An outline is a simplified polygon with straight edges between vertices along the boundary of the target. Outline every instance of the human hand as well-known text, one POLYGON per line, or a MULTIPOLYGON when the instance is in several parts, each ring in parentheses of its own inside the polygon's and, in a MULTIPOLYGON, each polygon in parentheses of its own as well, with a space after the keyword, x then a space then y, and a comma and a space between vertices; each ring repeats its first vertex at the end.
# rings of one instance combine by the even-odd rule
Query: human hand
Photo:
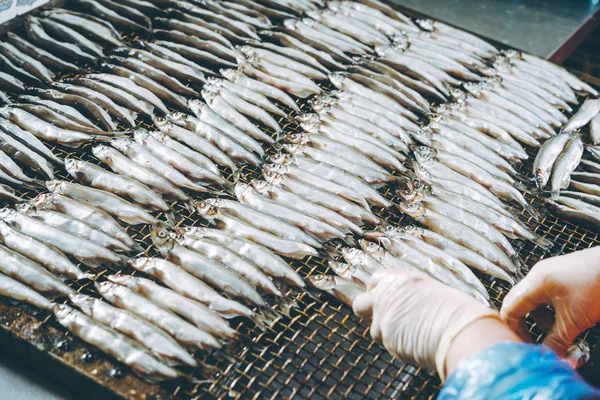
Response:
POLYGON ((578 335, 600 321, 600 246, 562 256, 545 259, 536 264, 529 274, 511 290, 505 299, 501 311, 501 315, 512 329, 524 340, 531 341, 525 324, 526 316, 540 306, 549 305, 555 309, 555 320, 546 337, 544 344, 553 350, 562 357, 578 335))
MULTIPOLYGON (((448 355, 454 340, 468 327, 484 319, 492 318, 494 322, 494 331, 498 331, 498 327, 508 329, 501 323, 499 314, 468 295, 436 280, 423 273, 381 269, 373 274, 368 284, 367 291, 356 298, 353 303, 354 312, 363 319, 371 320, 371 336, 377 341, 381 341, 386 349, 393 355, 402 361, 418 365, 431 370, 436 369, 443 381, 448 373, 447 362, 448 355)), ((458 359, 491 345, 489 338, 482 334, 480 325, 471 341, 461 341, 469 348, 452 352, 459 354, 458 359), (474 344, 473 340, 482 343, 480 347, 474 344)), ((496 341, 512 339, 514 335, 510 333, 503 336, 496 341)))

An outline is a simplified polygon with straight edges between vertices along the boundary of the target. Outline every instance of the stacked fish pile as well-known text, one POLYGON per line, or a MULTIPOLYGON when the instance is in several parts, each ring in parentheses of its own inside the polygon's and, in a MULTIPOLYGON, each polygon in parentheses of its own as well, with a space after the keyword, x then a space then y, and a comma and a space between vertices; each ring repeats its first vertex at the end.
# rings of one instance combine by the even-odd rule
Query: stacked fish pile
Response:
MULTIPOLYGON (((80 0, 70 9, 53 9, 26 18, 24 34, 9 33, 0 47, 0 87, 4 106, 0 111, 0 181, 0 196, 11 202, 21 201, 11 187, 22 190, 43 185, 50 191, 0 213, 0 294, 53 310, 56 317, 70 332, 115 358, 152 383, 186 376, 176 366, 197 366, 196 352, 214 351, 238 336, 225 319, 242 316, 260 325, 269 320, 264 311, 269 302, 284 302, 283 285, 304 288, 304 280, 289 266, 289 259, 328 258, 336 276, 312 275, 311 283, 349 304, 377 268, 395 268, 422 271, 487 303, 490 297, 474 270, 514 284, 525 270, 510 239, 524 239, 546 249, 553 245, 518 221, 513 206, 523 208, 535 219, 540 215, 522 195, 531 182, 516 171, 516 165, 528 159, 528 150, 546 141, 539 154, 579 153, 582 141, 571 132, 592 121, 592 132, 597 118, 580 121, 597 103, 585 103, 568 124, 566 115, 581 95, 598 96, 595 90, 562 69, 530 55, 499 50, 477 37, 432 20, 412 20, 379 1, 181 0, 80 0), (130 226, 150 225, 151 240, 162 257, 154 257, 128 234, 130 226), (181 227, 175 207, 193 212, 213 227, 181 227), (89 295, 74 292, 61 278, 96 280, 89 295), (414 225, 391 226, 380 215, 399 212, 412 218, 414 225), (47 145, 79 149, 76 157, 57 158, 47 145), (102 266, 115 274, 95 276, 102 266), (54 167, 67 172, 55 180, 54 167), (69 299, 57 306, 47 299, 69 299), (137 35, 133 41, 119 31, 137 35)), ((552 189, 576 168, 571 156, 560 156, 568 162, 540 161, 538 185, 553 172, 552 189)), ((589 172, 572 174, 583 185, 597 184, 598 165, 584 160, 589 172)))

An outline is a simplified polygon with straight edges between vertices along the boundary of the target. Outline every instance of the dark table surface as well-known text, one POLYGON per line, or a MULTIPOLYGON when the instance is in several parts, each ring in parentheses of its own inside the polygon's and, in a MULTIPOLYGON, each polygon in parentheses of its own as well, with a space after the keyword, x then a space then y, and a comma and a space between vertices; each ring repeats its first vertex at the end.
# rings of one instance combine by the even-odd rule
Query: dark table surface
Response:
POLYGON ((396 4, 469 31, 512 47, 532 53, 545 58, 551 58, 560 64, 568 55, 592 30, 599 16, 600 0, 465 0, 391 0, 396 4))

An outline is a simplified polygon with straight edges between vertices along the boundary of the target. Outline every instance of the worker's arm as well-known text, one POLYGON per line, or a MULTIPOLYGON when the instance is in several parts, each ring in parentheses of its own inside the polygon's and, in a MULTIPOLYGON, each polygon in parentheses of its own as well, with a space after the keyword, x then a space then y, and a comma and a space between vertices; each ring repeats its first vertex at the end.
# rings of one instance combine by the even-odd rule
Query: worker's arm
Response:
POLYGON ((443 284, 422 273, 382 270, 372 276, 366 292, 355 299, 353 306, 355 312, 364 319, 371 320, 371 334, 375 340, 381 341, 387 350, 402 361, 433 370, 437 370, 443 381, 448 375, 448 380, 439 398, 460 398, 479 399, 508 398, 515 390, 522 391, 528 387, 536 394, 541 388, 536 382, 551 384, 556 381, 573 388, 570 392, 594 395, 594 391, 581 380, 569 365, 547 349, 523 343, 504 323, 497 312, 467 295, 443 284), (553 381, 548 377, 555 375, 557 379, 553 381))

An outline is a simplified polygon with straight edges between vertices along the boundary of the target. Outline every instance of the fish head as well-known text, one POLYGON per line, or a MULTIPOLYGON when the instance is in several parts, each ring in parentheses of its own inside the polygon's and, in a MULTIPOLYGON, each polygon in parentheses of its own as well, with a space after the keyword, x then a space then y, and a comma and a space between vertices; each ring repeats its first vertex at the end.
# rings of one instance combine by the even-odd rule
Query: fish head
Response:
POLYGON ((432 162, 428 162, 426 161, 420 162, 416 160, 412 160, 412 167, 415 174, 418 179, 423 180, 428 182, 432 180, 432 175, 429 173, 428 168, 432 166, 432 162))
POLYGON ((245 76, 244 75, 243 73, 237 70, 233 69, 220 69, 220 74, 228 80, 235 83, 238 79, 240 79, 245 76))
POLYGON ((318 134, 319 130, 321 126, 321 121, 319 120, 315 120, 317 121, 313 121, 305 123, 301 123, 300 125, 303 130, 307 133, 318 134))
POLYGON ((363 237, 370 240, 380 240, 378 239, 386 235, 385 231, 378 230, 374 230, 372 231, 364 231, 363 233, 363 237))
POLYGON ((214 77, 208 77, 207 80, 207 84, 210 85, 220 87, 222 87, 224 83, 224 81, 222 78, 214 77))
POLYGON ((93 315, 93 309, 95 302, 99 300, 89 296, 79 293, 74 293, 69 296, 70 301, 80 309, 84 313, 88 315, 93 315))
POLYGON ((158 223, 154 225, 151 229, 151 238, 154 244, 159 250, 161 253, 165 254, 174 246, 176 237, 179 236, 172 230, 170 226, 160 220, 158 223))
POLYGON ((291 144, 287 143, 282 145, 283 148, 289 153, 293 155, 297 154, 301 154, 304 153, 305 149, 305 145, 303 144, 291 144))
POLYGON ((432 139, 433 132, 431 128, 429 127, 424 127, 412 132, 413 136, 419 143, 427 145, 431 143, 432 139))
POLYGON ((336 275, 347 278, 351 278, 351 270, 353 267, 348 264, 339 262, 331 261, 329 261, 329 265, 336 275))
POLYGON ((3 207, 5 208, 0 209, 0 220, 5 221, 10 223, 11 222, 15 220, 17 216, 17 211, 13 209, 7 207, 3 207))
POLYGON ((431 148, 427 146, 410 146, 411 150, 412 150, 415 157, 418 162, 425 162, 434 159, 437 155, 437 154, 436 150, 431 148))
POLYGON ((335 277, 331 275, 323 275, 319 274, 317 275, 313 275, 308 277, 309 281, 312 285, 318 289, 331 293, 335 287, 336 283, 335 277))
POLYGON ((242 45, 236 46, 236 50, 247 56, 250 56, 255 54, 256 53, 256 49, 251 46, 246 44, 247 45, 242 45))
MULTIPOLYGON (((476 97, 480 95, 482 90, 485 88, 482 84, 471 82, 467 82, 463 84, 463 88, 470 94, 476 97)), ((466 95, 464 92, 462 96, 466 95)))
POLYGON ((254 188, 256 190, 260 193, 264 195, 268 195, 271 190, 272 185, 268 182, 264 180, 260 180, 254 179, 251 182, 251 184, 254 188))
POLYGON ((426 31, 428 31, 430 32, 435 30, 435 23, 433 20, 429 19, 419 19, 415 22, 419 25, 419 27, 426 31))
POLYGON ((43 193, 45 194, 40 194, 31 200, 30 203, 33 206, 27 208, 28 212, 33 207, 42 209, 50 205, 54 202, 55 199, 53 194, 51 193, 43 193))
POLYGON ((72 176, 76 176, 75 175, 81 163, 80 161, 70 157, 68 157, 64 159, 64 163, 66 171, 72 176))
POLYGON ((450 90, 450 94, 452 98, 455 102, 464 102, 466 99, 467 98, 467 94, 463 91, 457 88, 450 90))
POLYGON ((288 170, 287 166, 280 164, 265 164, 263 167, 263 172, 267 172, 277 174, 283 175, 287 173, 289 171, 288 170))
MULTIPOLYGON (((385 251, 383 247, 378 243, 370 241, 364 239, 360 239, 359 244, 362 249, 365 253, 370 255, 376 258, 380 258, 385 251)), ((387 239, 389 241, 386 237, 382 237, 378 239, 380 242, 387 239)))
POLYGON ((132 259, 128 261, 128 265, 135 269, 139 271, 145 272, 151 270, 153 266, 153 260, 155 259, 148 257, 141 257, 133 259, 132 259))
POLYGON ((119 138, 115 138, 110 141, 111 146, 112 146, 118 150, 123 153, 127 152, 133 143, 133 140, 127 137, 117 137, 119 138))
POLYGON ((404 233, 415 237, 419 237, 423 236, 424 232, 424 229, 418 226, 414 225, 408 225, 403 228, 404 233))
POLYGON ((331 105, 336 103, 332 97, 318 96, 308 101, 308 102, 310 106, 316 113, 327 112, 329 111, 331 105))
POLYGON ((384 229, 385 236, 389 237, 390 238, 401 237, 404 232, 404 228, 402 227, 390 225, 386 225, 383 229, 384 229))
POLYGON ((482 75, 489 77, 493 77, 497 76, 498 72, 495 68, 487 66, 486 66, 478 69, 477 72, 478 72, 482 75))
POLYGON ((347 263, 351 265, 357 265, 361 263, 365 255, 363 251, 357 248, 351 247, 347 247, 342 249, 341 247, 340 252, 347 263))
POLYGON ((192 202, 197 212, 202 216, 207 219, 214 219, 218 217, 218 209, 209 203, 205 201, 201 201, 193 200, 192 202))
POLYGON ((309 142, 310 142, 310 138, 308 134, 304 133, 292 133, 294 134, 289 134, 284 136, 283 138, 287 143, 296 144, 305 144, 309 142))
POLYGON ((549 172, 543 169, 539 168, 536 171, 535 176, 535 180, 537 187, 541 190, 545 187, 550 177, 550 176, 549 172))
POLYGON ((410 46, 410 43, 407 36, 403 35, 395 35, 393 39, 393 42, 391 48, 395 51, 399 52, 403 52, 407 50, 410 46))
POLYGON ((206 106, 207 108, 207 104, 203 101, 199 99, 189 99, 187 103, 189 108, 196 114, 203 111, 206 106))
POLYGON ((185 113, 181 112, 174 112, 167 115, 165 119, 169 121, 174 123, 178 123, 184 121, 187 117, 187 115, 185 113))
POLYGON ((102 282, 96 282, 95 281, 94 286, 98 292, 100 294, 104 297, 110 302, 111 298, 114 298, 115 292, 119 291, 120 286, 116 284, 109 281, 104 281, 102 282))
POLYGON ((420 191, 416 190, 398 190, 397 193, 398 195, 403 201, 408 202, 418 202, 422 201, 424 196, 420 191))
POLYGON ((283 175, 281 175, 273 171, 263 170, 263 176, 268 183, 272 185, 277 186, 281 185, 283 183, 284 179, 283 175))
POLYGON ((504 50, 502 53, 504 56, 510 59, 519 59, 522 57, 520 52, 516 51, 518 50, 511 49, 507 49, 509 50, 504 50))
POLYGON ((251 185, 241 182, 237 182, 239 183, 236 183, 234 188, 234 192, 237 198, 241 201, 242 197, 243 199, 248 192, 252 189, 251 185))
POLYGON ((343 88, 343 85, 346 78, 343 72, 334 72, 330 74, 329 73, 328 77, 331 82, 336 88, 341 89, 343 88))
POLYGON ((51 193, 56 194, 61 194, 62 192, 63 181, 61 181, 57 179, 52 179, 54 180, 46 181, 45 184, 46 187, 51 193))
POLYGON ((305 123, 311 123, 314 121, 319 121, 320 119, 319 115, 315 113, 305 113, 299 115, 295 117, 296 121, 297 121, 302 124, 305 123))
POLYGON ((418 203, 406 202, 402 202, 396 205, 401 212, 406 214, 413 218, 419 218, 425 215, 426 211, 422 204, 418 203))
POLYGON ((101 160, 103 160, 107 158, 108 157, 109 147, 105 145, 97 145, 92 148, 92 152, 94 156, 101 160))
POLYGON ((11 114, 12 109, 7 105, 7 106, 0 107, 0 116, 4 118, 9 119, 11 114))
POLYGON ((216 91, 205 88, 201 92, 202 97, 206 102, 209 106, 218 98, 218 94, 216 91))
POLYGON ((107 276, 107 278, 110 282, 123 286, 130 287, 135 285, 137 278, 133 276, 122 274, 114 274, 107 276))
POLYGON ((274 154, 267 157, 267 160, 271 163, 285 165, 292 164, 295 158, 291 155, 285 154, 280 152, 275 154, 274 154))
POLYGON ((73 308, 65 304, 55 304, 52 310, 54 314, 57 319, 61 324, 61 325, 68 326, 71 322, 76 316, 76 310, 73 308))
POLYGON ((492 87, 500 85, 502 81, 502 78, 499 76, 491 76, 484 79, 483 84, 484 84, 489 87, 492 87))

